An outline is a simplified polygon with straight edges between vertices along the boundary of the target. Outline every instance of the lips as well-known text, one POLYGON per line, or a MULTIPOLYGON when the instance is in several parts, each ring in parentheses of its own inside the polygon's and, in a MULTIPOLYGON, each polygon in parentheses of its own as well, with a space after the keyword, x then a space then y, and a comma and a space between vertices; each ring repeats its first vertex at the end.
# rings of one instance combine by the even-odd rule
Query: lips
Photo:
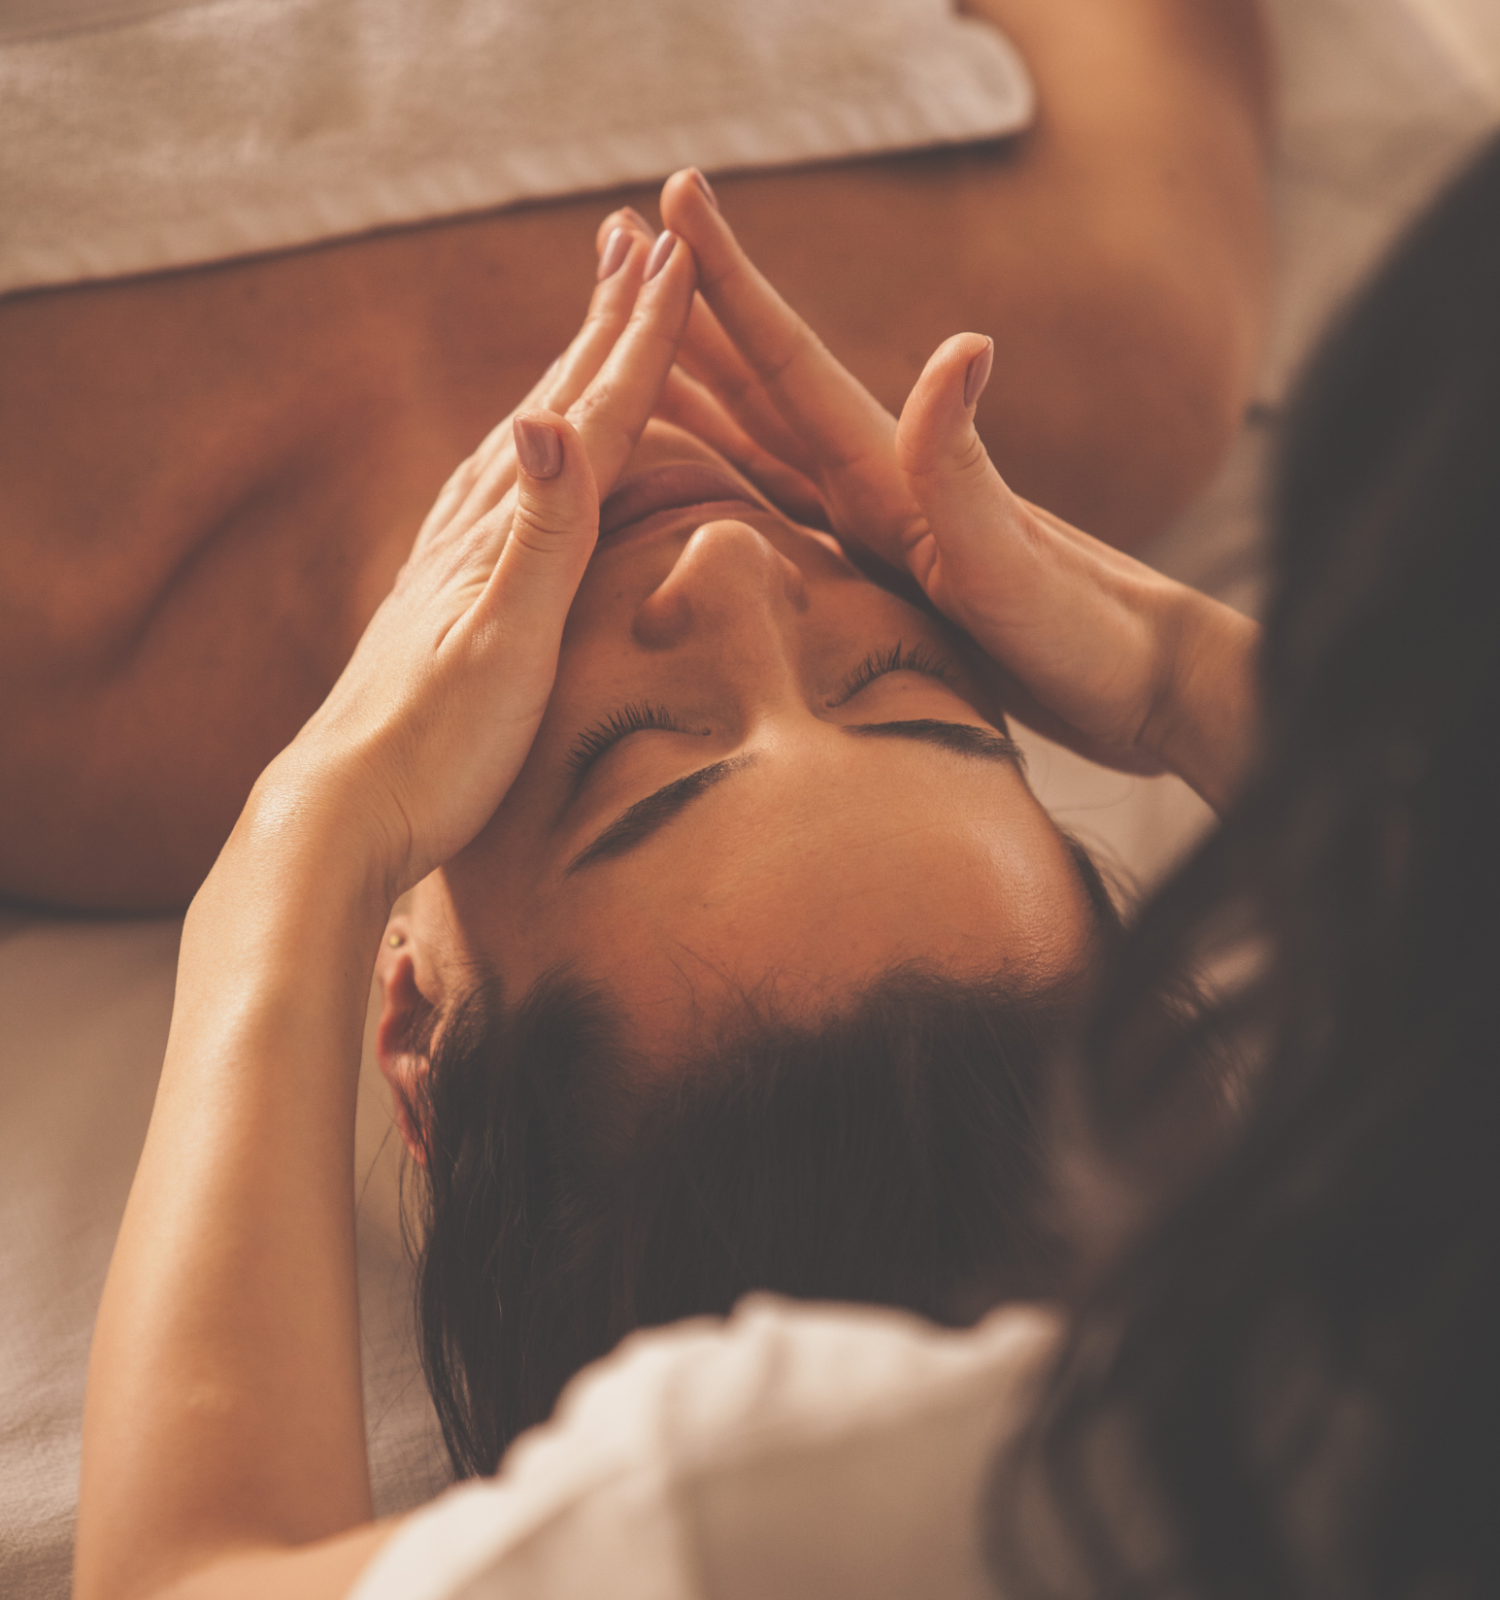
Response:
POLYGON ((763 512, 766 508, 737 480, 725 471, 705 463, 676 463, 646 471, 627 480, 606 497, 600 507, 600 539, 608 538, 628 526, 658 512, 714 502, 738 502, 763 512))

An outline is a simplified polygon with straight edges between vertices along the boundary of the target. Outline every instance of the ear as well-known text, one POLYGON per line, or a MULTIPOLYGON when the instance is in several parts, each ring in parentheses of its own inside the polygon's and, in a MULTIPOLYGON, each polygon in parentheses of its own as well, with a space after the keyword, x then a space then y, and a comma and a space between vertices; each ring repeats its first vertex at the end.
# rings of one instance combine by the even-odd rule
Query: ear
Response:
POLYGON ((376 1053, 380 1069, 391 1090, 395 1119, 409 1154, 420 1164, 425 1165, 425 1149, 415 1117, 424 1101, 426 1080, 431 1065, 427 1056, 413 1049, 410 1042, 419 1035, 433 1007, 418 987, 415 961, 404 929, 393 921, 376 968, 383 990, 383 1002, 376 1035, 376 1053))

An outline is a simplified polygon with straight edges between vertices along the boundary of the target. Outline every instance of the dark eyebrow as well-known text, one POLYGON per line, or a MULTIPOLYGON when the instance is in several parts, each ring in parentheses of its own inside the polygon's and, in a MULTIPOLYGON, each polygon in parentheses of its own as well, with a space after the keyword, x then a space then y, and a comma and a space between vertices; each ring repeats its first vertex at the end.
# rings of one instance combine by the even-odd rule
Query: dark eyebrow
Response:
MULTIPOLYGON (((754 762, 754 755, 735 756, 676 779, 628 808, 567 864, 565 877, 600 861, 620 857, 651 837, 706 791, 754 762)), ((1024 754, 1012 740, 990 729, 929 718, 873 724, 845 725, 844 732, 861 737, 900 738, 924 743, 972 758, 999 762, 1024 771, 1024 754)))
POLYGON ((618 857, 645 841, 709 789, 754 762, 755 756, 747 754, 729 758, 679 778, 630 806, 567 864, 565 877, 599 861, 618 857))
POLYGON ((990 729, 974 725, 931 719, 914 719, 873 724, 846 725, 844 732, 862 737, 901 738, 928 744, 966 756, 1008 764, 1024 772, 1026 759, 1020 748, 1013 740, 990 729))

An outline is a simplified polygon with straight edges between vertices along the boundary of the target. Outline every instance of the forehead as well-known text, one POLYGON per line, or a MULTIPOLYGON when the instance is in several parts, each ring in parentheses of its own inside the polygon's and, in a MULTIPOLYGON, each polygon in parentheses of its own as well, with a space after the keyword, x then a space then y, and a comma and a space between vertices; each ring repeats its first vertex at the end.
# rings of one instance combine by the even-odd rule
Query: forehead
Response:
POLYGON ((812 991, 843 987, 900 962, 921 960, 978 972, 1012 971, 1038 983, 1076 969, 1089 942, 1091 917, 1071 854, 1018 772, 892 741, 852 741, 834 760, 800 761, 795 748, 773 751, 718 786, 633 855, 592 868, 564 885, 537 883, 519 904, 474 875, 452 885, 463 936, 515 989, 559 964, 572 964, 610 982, 637 1005, 672 1010, 717 984, 756 990, 768 981, 812 991))

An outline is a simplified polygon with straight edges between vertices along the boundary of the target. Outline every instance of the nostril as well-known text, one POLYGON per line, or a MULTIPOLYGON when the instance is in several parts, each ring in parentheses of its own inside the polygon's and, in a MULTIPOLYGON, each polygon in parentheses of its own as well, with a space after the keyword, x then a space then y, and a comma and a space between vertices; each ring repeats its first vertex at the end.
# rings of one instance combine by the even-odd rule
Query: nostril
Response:
POLYGON ((640 604, 632 620, 632 636, 642 648, 658 650, 671 648, 686 636, 692 626, 692 613, 690 599, 680 586, 669 585, 657 589, 640 604))

